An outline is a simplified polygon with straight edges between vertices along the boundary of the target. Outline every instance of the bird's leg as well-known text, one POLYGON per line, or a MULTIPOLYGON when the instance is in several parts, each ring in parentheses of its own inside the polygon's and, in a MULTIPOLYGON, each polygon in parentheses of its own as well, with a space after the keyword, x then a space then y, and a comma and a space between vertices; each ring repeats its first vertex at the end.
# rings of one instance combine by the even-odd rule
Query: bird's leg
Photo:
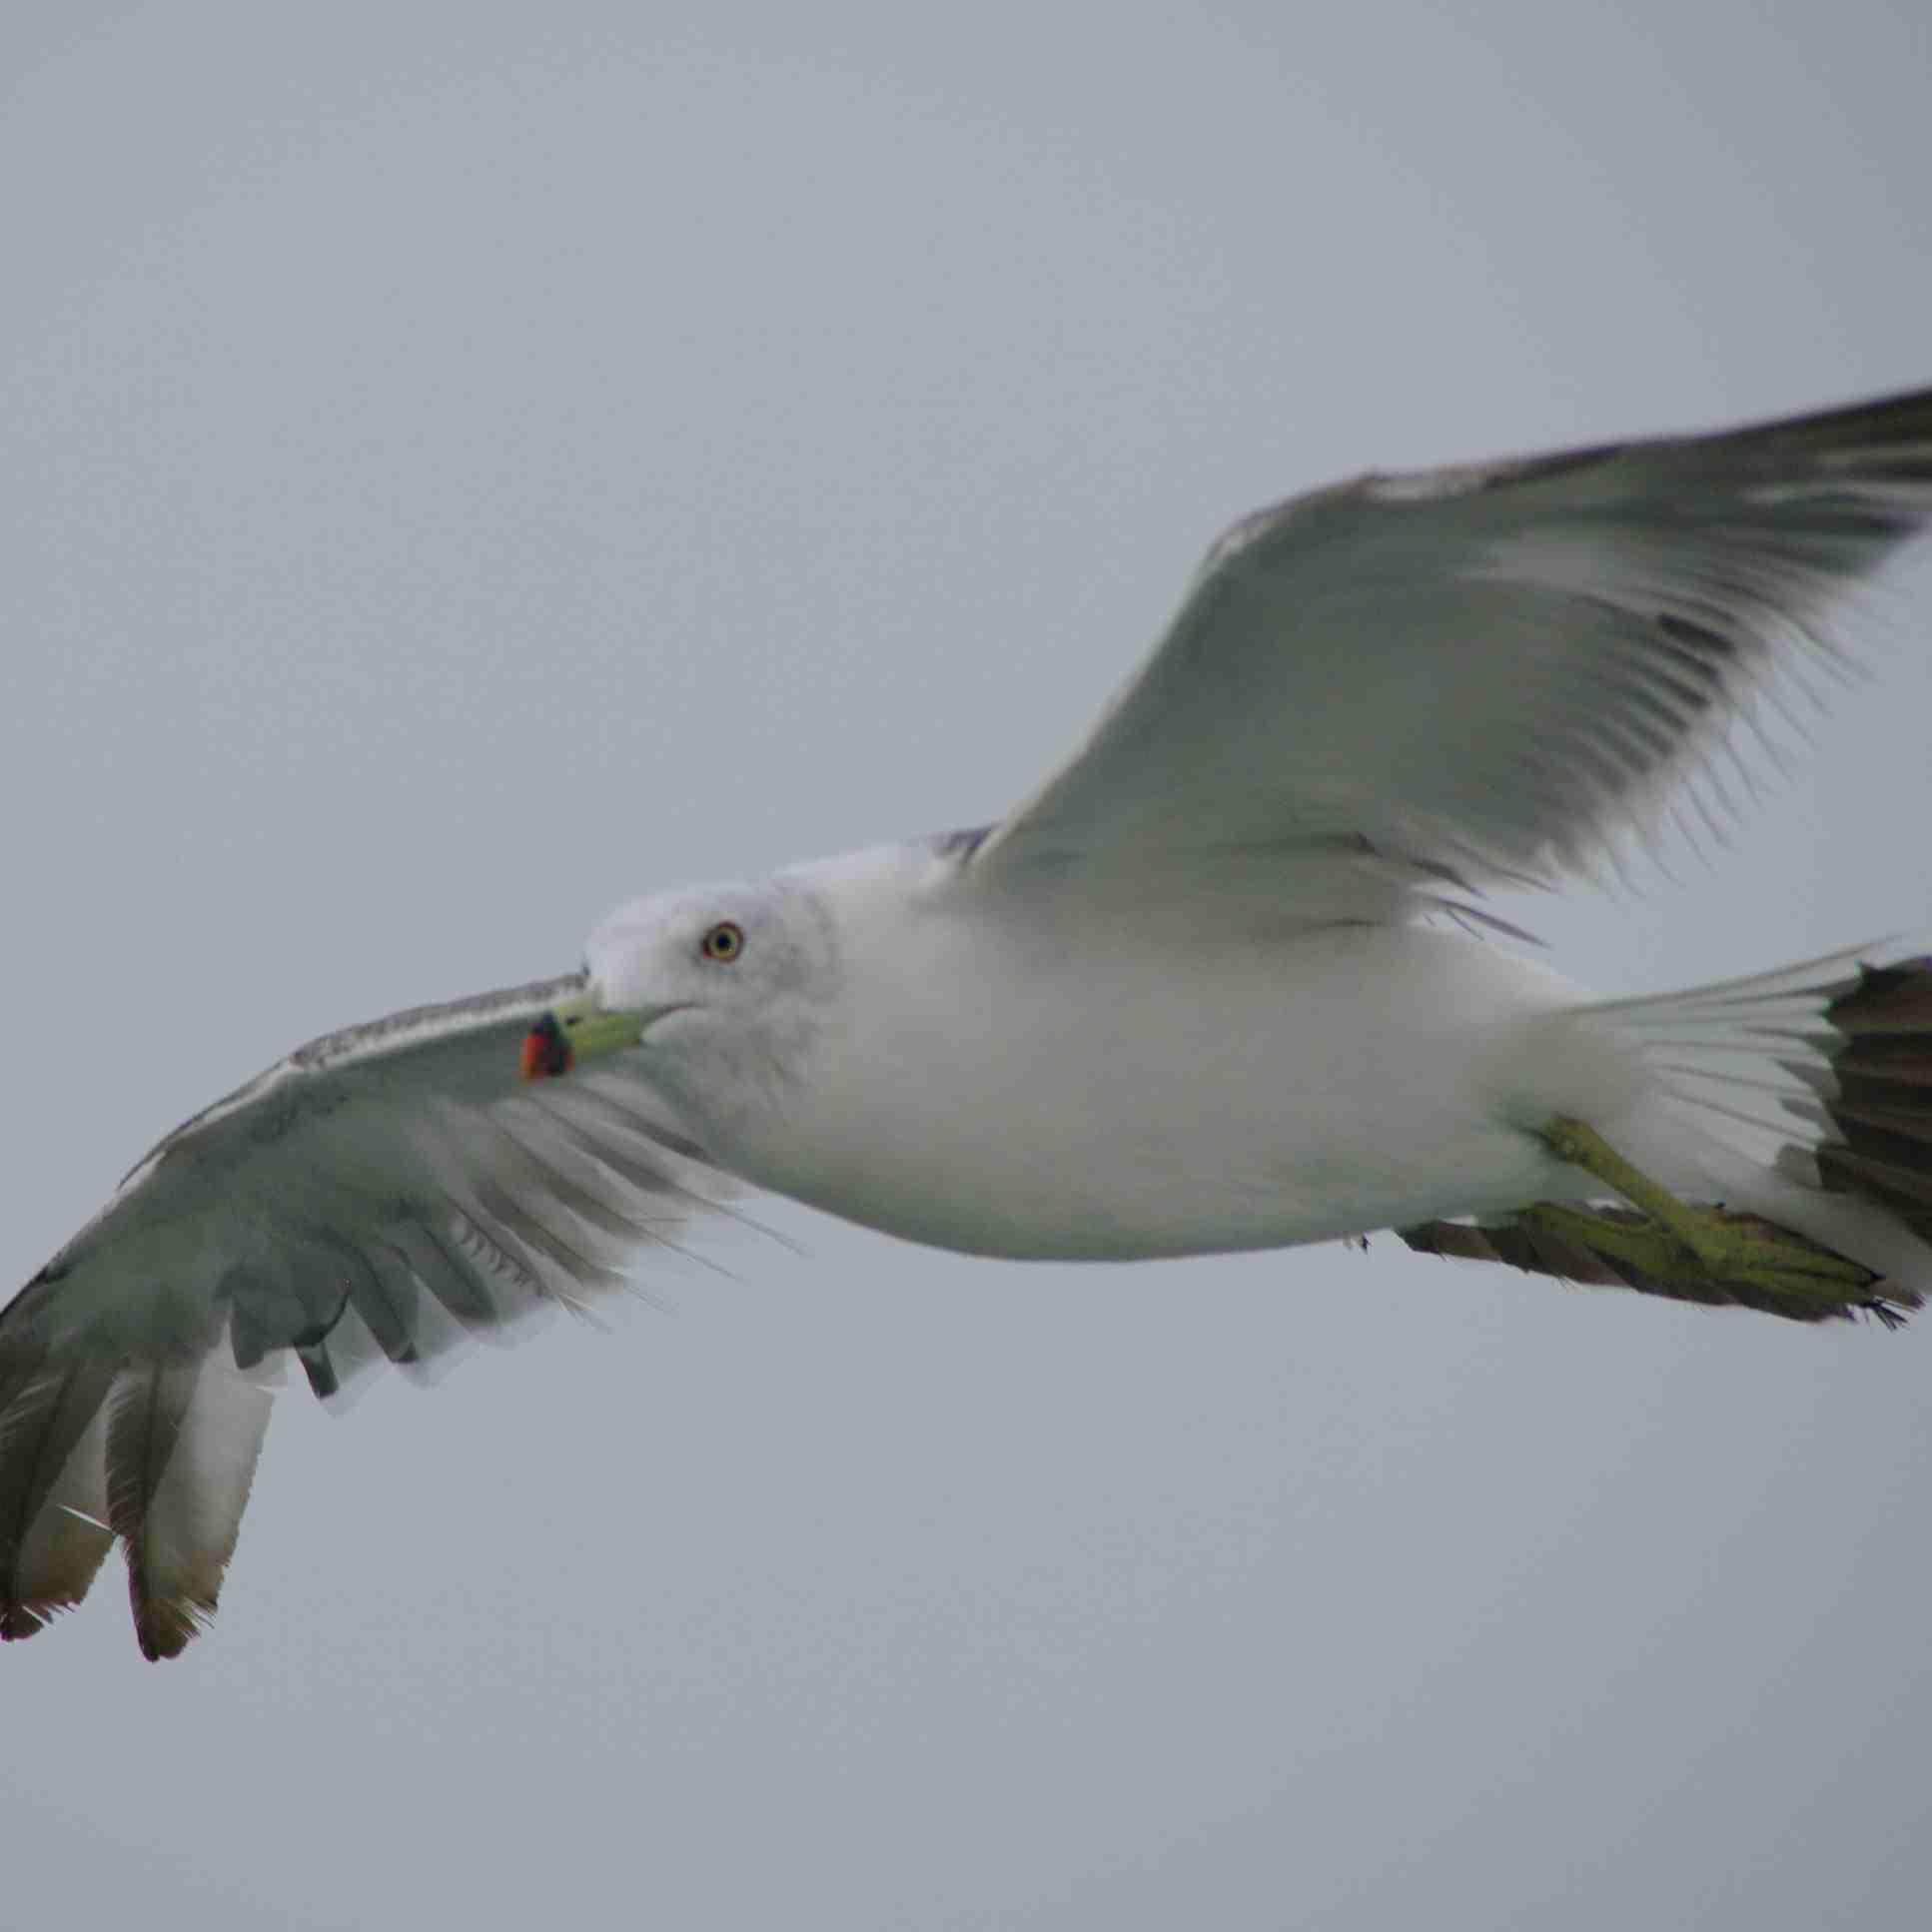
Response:
POLYGON ((1693 1259, 1714 1270, 1725 1258, 1711 1240, 1697 1213, 1623 1159, 1596 1131, 1583 1122, 1558 1116, 1547 1122, 1541 1136, 1557 1158, 1592 1175, 1641 1211, 1693 1259))
POLYGON ((1837 1304, 1876 1279, 1871 1270, 1747 1214, 1684 1203, 1631 1165, 1585 1123, 1558 1116, 1541 1130, 1544 1142, 1557 1157, 1593 1176, 1637 1208, 1652 1226, 1626 1226, 1611 1233, 1581 1211, 1540 1203, 1529 1214, 1551 1230, 1579 1237, 1589 1222, 1592 1245, 1609 1247, 1659 1281, 1746 1285, 1773 1294, 1825 1298, 1837 1304))

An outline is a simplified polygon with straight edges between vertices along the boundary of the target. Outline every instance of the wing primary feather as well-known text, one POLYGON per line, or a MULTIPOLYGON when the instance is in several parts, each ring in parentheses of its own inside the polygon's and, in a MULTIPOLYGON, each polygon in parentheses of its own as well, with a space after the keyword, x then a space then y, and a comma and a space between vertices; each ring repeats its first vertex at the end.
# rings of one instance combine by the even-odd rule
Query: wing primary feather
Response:
MULTIPOLYGON (((490 1116, 490 1123, 514 1158, 543 1190, 596 1231, 621 1243, 633 1244, 649 1240, 652 1232, 647 1223, 626 1213, 565 1172, 551 1155, 535 1146, 530 1138, 515 1131, 509 1120, 490 1116)), ((557 1129, 553 1117, 538 1111, 535 1118, 554 1133, 557 1129)))
POLYGON ((415 1303, 419 1290, 406 1272, 400 1280, 386 1280, 368 1253, 355 1243, 324 1229, 318 1234, 330 1246, 343 1273, 350 1302, 384 1356, 397 1367, 415 1367, 422 1359, 418 1342, 415 1303))
POLYGON ((124 1546, 137 1640, 149 1660, 178 1653, 195 1631, 192 1619, 184 1623, 182 1607, 170 1600, 163 1581, 152 1573, 148 1535, 149 1505, 179 1441, 193 1393, 195 1369, 177 1362, 149 1361, 125 1366, 110 1398, 106 1446, 108 1520, 124 1546))
MULTIPOLYGON (((602 1168, 649 1197, 666 1197, 686 1204, 706 1217, 717 1217, 801 1256, 805 1252, 796 1241, 725 1201, 684 1186, 621 1146, 599 1136, 560 1107, 544 1107, 550 1120, 602 1168)), ((671 1240, 653 1225, 642 1228, 644 1238, 706 1268, 717 1267, 707 1258, 671 1240)), ((605 1102, 602 1096, 579 1089, 568 1104, 604 1108, 617 1119, 619 1132, 630 1133, 629 1116, 605 1102)), ((1492 922, 1531 944, 1541 943, 1501 921, 1492 922)), ((706 1159, 694 1143, 685 1143, 693 1150, 687 1158, 701 1162, 706 1159)), ((677 1152, 669 1141, 653 1136, 652 1140, 677 1152)), ((1478 923, 1492 923, 1477 912, 1478 923)), ((680 1225, 692 1217, 679 1213, 680 1225)))
POLYGON ((494 1221, 512 1230, 526 1246, 545 1258, 571 1281, 587 1288, 619 1287, 627 1280, 623 1270, 587 1256, 561 1233, 526 1208, 493 1176, 480 1175, 472 1182, 480 1202, 494 1221))
POLYGON ((424 1288, 468 1332, 479 1333, 495 1327, 501 1318, 497 1307, 483 1285, 475 1268, 451 1252, 427 1218, 411 1218, 397 1223, 389 1233, 388 1246, 424 1288))
POLYGON ((63 1370, 44 1371, 17 1387, 0 1421, 0 1639, 16 1640, 36 1633, 56 1611, 81 1600, 113 1538, 108 1527, 97 1519, 107 1508, 101 1473, 101 1425, 119 1365, 85 1356, 63 1370))
POLYGON ((313 1394, 319 1400, 326 1401, 340 1393, 340 1377, 325 1340, 295 1344, 295 1353, 313 1394))
POLYGON ((109 1523, 123 1540, 137 1640, 150 1661, 177 1655, 213 1614, 248 1494, 273 1397, 233 1365, 229 1350, 216 1343, 195 1360, 168 1359, 125 1366, 110 1401, 106 1434, 106 1495, 109 1523))
POLYGON ((674 1199, 686 1192, 668 1182, 661 1169, 607 1137, 599 1138, 579 1122, 560 1112, 554 1112, 550 1116, 560 1131, 589 1158, 647 1199, 674 1199))
MULTIPOLYGON (((709 1167, 709 1157, 701 1146, 634 1105, 617 1080, 613 1076, 592 1074, 576 1083, 575 1093, 578 1097, 598 1105, 623 1122, 634 1134, 693 1164, 709 1167)), ((666 1186, 676 1184, 666 1176, 666 1186)))

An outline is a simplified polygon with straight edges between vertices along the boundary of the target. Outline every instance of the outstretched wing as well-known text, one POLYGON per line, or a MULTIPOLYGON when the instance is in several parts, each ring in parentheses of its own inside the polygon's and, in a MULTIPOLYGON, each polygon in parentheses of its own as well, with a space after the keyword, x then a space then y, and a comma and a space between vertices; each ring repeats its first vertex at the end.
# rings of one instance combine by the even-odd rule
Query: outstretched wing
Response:
POLYGON ((535 1018, 585 984, 573 976, 406 1013, 317 1040, 175 1131, 130 1176, 104 1210, 0 1312, 0 1638, 26 1637, 83 1596, 113 1539, 125 1543, 137 1633, 147 1656, 176 1655, 213 1610, 249 1491, 280 1359, 293 1353, 320 1397, 360 1366, 385 1359, 413 1370, 459 1339, 615 1285, 638 1247, 678 1243, 680 1230, 730 1189, 613 1058, 605 1071, 519 1088, 518 1043, 535 1018))
POLYGON ((969 872, 990 881, 1029 873, 1087 885, 1146 877, 1167 861, 1197 880, 1211 856, 1282 862, 1281 891, 1327 888, 1322 865, 1372 881, 1362 912, 1399 913, 1406 891, 1435 882, 1539 881, 1592 863, 1620 833, 1650 829, 1672 786, 1710 761, 1743 712, 1839 658, 1831 628, 1854 586, 1932 518, 1932 390, 1849 409, 1715 436, 1642 442, 1489 466, 1368 478, 1286 502, 1239 522, 1213 549, 1169 632, 1069 763, 970 854, 969 872))

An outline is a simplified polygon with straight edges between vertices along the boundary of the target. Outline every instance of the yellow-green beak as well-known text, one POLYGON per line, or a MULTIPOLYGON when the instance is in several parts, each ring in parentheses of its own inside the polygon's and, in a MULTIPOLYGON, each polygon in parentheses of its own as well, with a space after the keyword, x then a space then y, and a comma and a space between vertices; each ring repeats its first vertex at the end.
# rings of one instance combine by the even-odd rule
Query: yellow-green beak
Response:
POLYGON ((523 1039, 520 1058, 520 1074, 525 1081, 560 1076, 579 1065, 636 1045, 642 1035, 644 1015, 606 1011, 590 992, 558 1001, 533 1025, 523 1039))

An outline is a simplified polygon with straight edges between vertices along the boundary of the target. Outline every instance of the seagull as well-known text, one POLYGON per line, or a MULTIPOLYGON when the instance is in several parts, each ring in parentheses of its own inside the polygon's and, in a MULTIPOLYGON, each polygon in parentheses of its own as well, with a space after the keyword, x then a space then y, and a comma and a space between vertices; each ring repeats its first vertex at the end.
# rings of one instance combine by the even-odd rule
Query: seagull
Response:
POLYGON ((1850 661, 1840 630, 1861 586, 1932 519, 1932 389, 1762 426, 1409 474, 1371 474, 1249 515, 1214 544, 1166 633, 1064 765, 998 823, 631 902, 595 929, 578 973, 393 1016, 314 1041, 178 1128, 0 1314, 0 1637, 26 1638, 81 1600, 113 1542, 123 1544, 138 1643, 150 1659, 176 1655, 215 1612, 282 1366, 293 1360, 320 1399, 383 1360, 418 1374, 459 1340, 614 1289, 761 1190, 911 1241, 982 1256, 1108 1262, 1283 1248, 1394 1231, 1415 1250, 1810 1322, 1865 1313, 1893 1325, 1932 1291, 1932 960, 1862 948, 1721 985, 1606 1003, 1521 952, 1483 890, 1593 878, 1689 808, 1719 826, 1768 706, 1792 706, 1850 661))

